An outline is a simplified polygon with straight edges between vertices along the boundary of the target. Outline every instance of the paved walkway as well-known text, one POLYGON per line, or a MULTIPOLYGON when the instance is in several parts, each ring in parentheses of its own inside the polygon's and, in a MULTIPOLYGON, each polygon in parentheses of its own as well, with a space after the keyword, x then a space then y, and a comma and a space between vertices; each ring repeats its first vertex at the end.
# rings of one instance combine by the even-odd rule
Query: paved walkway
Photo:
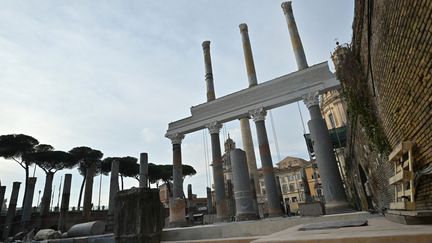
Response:
POLYGON ((254 243, 290 242, 313 243, 311 242, 328 243, 343 243, 347 242, 352 243, 356 243, 365 242, 370 243, 374 242, 378 243, 382 242, 389 243, 407 243, 411 242, 416 243, 432 243, 432 225, 405 225, 392 222, 387 220, 383 217, 373 218, 368 219, 368 226, 352 227, 333 229, 298 231, 298 230, 302 225, 297 226, 266 236, 260 238, 251 242, 254 243))

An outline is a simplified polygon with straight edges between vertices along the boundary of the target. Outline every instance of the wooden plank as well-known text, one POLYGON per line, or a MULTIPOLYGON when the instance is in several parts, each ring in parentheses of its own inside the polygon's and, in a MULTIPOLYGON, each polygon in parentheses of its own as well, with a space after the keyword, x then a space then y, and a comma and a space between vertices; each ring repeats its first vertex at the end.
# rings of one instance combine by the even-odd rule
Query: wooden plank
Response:
POLYGON ((401 202, 394 202, 390 203, 390 209, 395 210, 415 210, 416 206, 415 207, 415 202, 403 201, 401 202))
POLYGON ((400 182, 407 182, 414 179, 414 173, 411 171, 403 170, 399 172, 394 176, 390 178, 389 179, 389 184, 392 185, 393 185, 400 182))
POLYGON ((396 146, 390 154, 389 157, 389 161, 398 162, 399 160, 403 155, 404 154, 408 152, 408 150, 412 149, 415 144, 415 142, 413 141, 403 141, 396 146))

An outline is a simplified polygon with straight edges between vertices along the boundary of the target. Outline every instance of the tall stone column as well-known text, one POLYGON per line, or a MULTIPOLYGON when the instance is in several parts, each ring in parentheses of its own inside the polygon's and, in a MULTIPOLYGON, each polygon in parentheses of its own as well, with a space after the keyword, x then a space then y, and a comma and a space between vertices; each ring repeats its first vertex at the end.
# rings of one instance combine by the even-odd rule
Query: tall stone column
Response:
MULTIPOLYGON (((249 174, 250 179, 251 179, 254 186, 254 199, 256 202, 256 193, 260 193, 259 183, 256 160, 250 126, 248 117, 240 118, 240 126, 241 132, 244 151, 246 152, 246 157, 249 174)), ((243 23, 239 25, 239 27, 242 39, 245 63, 248 77, 249 87, 257 86, 257 77, 254 64, 250 41, 248 33, 248 28, 247 24, 243 23)))
POLYGON ((211 188, 207 187, 206 189, 207 197, 207 212, 208 214, 212 214, 213 212, 213 205, 212 201, 211 188))
POLYGON ((119 190, 119 183, 118 179, 119 169, 119 161, 117 160, 113 160, 111 164, 110 184, 109 200, 108 215, 114 215, 115 203, 115 196, 116 194, 119 190))
POLYGON ((308 68, 308 66, 306 58, 303 47, 294 17, 292 8, 291 1, 287 1, 289 2, 283 2, 281 6, 283 10, 287 23, 293 49, 297 64, 299 70, 304 70, 302 69, 308 68))
POLYGON ((184 134, 174 134, 167 137, 171 139, 173 148, 173 178, 172 197, 170 197, 169 205, 170 211, 170 216, 169 221, 172 226, 180 226, 186 224, 185 211, 185 205, 183 189, 182 166, 181 147, 181 143, 184 138, 184 134))
POLYGON ((61 203, 59 218, 58 229, 63 232, 67 231, 66 230, 65 223, 66 222, 68 217, 67 216, 69 208, 70 195, 71 189, 71 184, 72 174, 65 174, 63 189, 61 203))
POLYGON ((266 189, 268 208, 268 212, 270 217, 274 217, 283 215, 281 210, 280 203, 278 195, 277 186, 274 172, 272 159, 266 131, 265 122, 266 111, 262 108, 260 108, 255 110, 250 113, 255 123, 256 127, 258 141, 263 172, 264 176, 264 181, 266 189))
POLYGON ((28 223, 31 219, 32 209, 33 198, 34 194, 35 186, 37 178, 35 177, 29 177, 28 180, 27 189, 27 193, 25 194, 24 205, 23 205, 21 223, 25 230, 25 227, 26 229, 28 223))
POLYGON ((193 209, 194 207, 193 202, 192 185, 190 184, 188 184, 188 215, 189 222, 192 223, 194 222, 194 218, 193 216, 194 214, 193 209))
POLYGON ((213 177, 215 188, 215 193, 216 207, 217 219, 224 220, 228 219, 229 215, 227 202, 225 194, 225 187, 223 171, 223 166, 221 152, 219 133, 223 125, 217 122, 212 123, 207 125, 207 127, 211 136, 212 154, 213 177))
MULTIPOLYGON (((240 125, 243 147, 243 148, 246 154, 247 168, 248 168, 249 176, 250 180, 253 180, 252 183, 254 187, 255 192, 259 194, 260 192, 259 183, 259 179, 257 171, 257 166, 252 137, 249 120, 250 119, 245 117, 240 119, 240 125)), ((255 195, 255 199, 256 201, 256 197, 255 195)))
POLYGON ((139 186, 142 187, 147 188, 148 186, 148 154, 146 153, 141 153, 140 156, 140 179, 139 186))
POLYGON ((212 68, 211 58, 210 51, 210 41, 204 41, 202 44, 203 52, 204 56, 205 70, 205 79, 207 91, 207 100, 208 102, 214 100, 215 100, 215 95, 213 79, 212 68))
POLYGON ((342 182, 333 149, 332 141, 325 122, 321 115, 318 97, 318 92, 314 92, 303 97, 304 104, 308 107, 311 119, 308 123, 308 126, 310 131, 312 142, 321 179, 326 205, 326 214, 339 213, 350 211, 350 207, 347 201, 344 188, 342 182))
POLYGON ((1 213, 3 208, 2 208, 3 206, 4 198, 6 190, 6 186, 0 186, 0 213, 1 213))
POLYGON ((234 195, 236 207, 236 221, 254 220, 258 218, 256 211, 252 193, 249 181, 249 173, 247 167, 246 156, 245 152, 239 149, 235 149, 230 151, 230 157, 233 175, 234 185, 234 195))
POLYGON ((251 87, 257 85, 257 78, 254 63, 251 47, 250 41, 248 33, 248 28, 247 24, 243 23, 239 25, 239 26, 242 39, 243 48, 246 67, 248 78, 249 83, 249 87, 251 87))
POLYGON ((3 230, 3 234, 2 239, 5 240, 9 235, 10 230, 13 222, 13 218, 15 217, 15 213, 16 209, 19 190, 21 182, 13 182, 13 186, 11 196, 9 201, 9 205, 3 230))

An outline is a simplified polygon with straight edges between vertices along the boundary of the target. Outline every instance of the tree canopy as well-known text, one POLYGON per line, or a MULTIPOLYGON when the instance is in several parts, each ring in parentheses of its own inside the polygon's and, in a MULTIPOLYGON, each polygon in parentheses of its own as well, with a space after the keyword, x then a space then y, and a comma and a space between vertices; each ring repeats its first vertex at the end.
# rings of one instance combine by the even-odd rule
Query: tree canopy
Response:
MULTIPOLYGON (((173 180, 173 166, 172 164, 166 165, 156 165, 152 163, 149 163, 149 166, 148 171, 150 183, 157 183, 158 181, 162 181, 166 183, 167 183, 173 180)), ((187 176, 192 176, 196 174, 196 171, 192 166, 184 164, 183 163, 182 168, 183 179, 187 176)))
MULTIPOLYGON (((95 165, 100 165, 103 154, 101 151, 93 149, 88 147, 83 146, 81 147, 76 147, 69 151, 69 152, 81 166, 88 168, 95 165)), ((98 167, 100 166, 95 166, 98 167)))
POLYGON ((23 160, 23 156, 24 156, 35 151, 35 147, 39 144, 38 140, 30 136, 22 134, 12 134, 8 135, 4 135, 0 136, 0 157, 7 159, 12 159, 18 163, 21 167, 25 168, 31 165, 32 162, 23 160))
POLYGON ((138 159, 134 157, 126 156, 128 157, 108 157, 103 160, 102 163, 101 170, 102 168, 102 173, 106 175, 111 171, 111 167, 112 161, 116 160, 119 161, 119 172, 121 176, 130 177, 135 177, 140 174, 139 173, 139 166, 141 166, 137 163, 138 159))
POLYGON ((70 169, 77 165, 78 161, 74 159, 74 157, 68 153, 63 151, 44 151, 40 152, 36 152, 28 155, 27 157, 36 164, 43 170, 47 173, 52 172, 54 173, 58 171, 66 168, 70 169))

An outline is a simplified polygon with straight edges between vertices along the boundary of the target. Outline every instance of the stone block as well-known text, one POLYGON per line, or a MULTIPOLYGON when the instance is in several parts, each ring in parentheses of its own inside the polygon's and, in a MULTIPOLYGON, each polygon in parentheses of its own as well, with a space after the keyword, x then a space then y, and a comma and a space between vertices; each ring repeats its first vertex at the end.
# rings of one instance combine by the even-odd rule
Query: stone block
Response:
POLYGON ((299 208, 301 217, 302 216, 319 216, 324 215, 324 211, 321 202, 313 202, 311 203, 299 203, 299 208))
POLYGON ((38 231, 34 237, 34 240, 39 241, 51 239, 57 239, 61 238, 61 233, 52 229, 42 229, 38 231))
POLYGON ((93 222, 88 222, 74 225, 68 230, 67 235, 68 238, 78 237, 83 236, 100 235, 104 233, 105 231, 105 222, 101 221, 91 221, 93 222))
POLYGON ((162 229, 164 225, 164 208, 159 199, 159 189, 141 188, 133 188, 128 190, 124 190, 117 193, 115 199, 114 222, 114 236, 116 243, 160 242, 162 229))

